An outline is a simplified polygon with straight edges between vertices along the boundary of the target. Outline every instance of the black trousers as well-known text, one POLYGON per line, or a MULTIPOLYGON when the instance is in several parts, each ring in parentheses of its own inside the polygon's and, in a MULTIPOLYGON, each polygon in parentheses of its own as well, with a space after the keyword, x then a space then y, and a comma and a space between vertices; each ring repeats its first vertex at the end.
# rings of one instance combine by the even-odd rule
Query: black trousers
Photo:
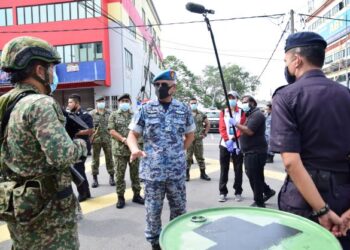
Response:
POLYGON ((264 168, 266 161, 267 157, 267 153, 248 153, 244 155, 244 157, 245 171, 249 180, 250 185, 252 189, 254 196, 254 201, 259 205, 263 205, 264 203, 263 198, 263 194, 266 193, 270 192, 270 187, 265 183, 264 174, 264 168))
POLYGON ((83 196, 87 196, 90 195, 89 186, 89 185, 86 174, 85 173, 85 159, 79 162, 75 164, 74 163, 74 168, 78 171, 85 180, 81 185, 77 187, 77 192, 78 190, 79 195, 83 196))
POLYGON ((227 148, 220 145, 219 147, 220 151, 220 175, 219 188, 220 194, 225 194, 225 196, 228 192, 227 186, 229 169, 230 165, 230 161, 232 158, 233 163, 235 176, 234 179, 234 183, 233 187, 235 190, 235 195, 240 194, 242 194, 243 191, 242 186, 242 180, 243 172, 242 168, 243 162, 243 155, 241 152, 238 156, 237 154, 228 152, 227 148))

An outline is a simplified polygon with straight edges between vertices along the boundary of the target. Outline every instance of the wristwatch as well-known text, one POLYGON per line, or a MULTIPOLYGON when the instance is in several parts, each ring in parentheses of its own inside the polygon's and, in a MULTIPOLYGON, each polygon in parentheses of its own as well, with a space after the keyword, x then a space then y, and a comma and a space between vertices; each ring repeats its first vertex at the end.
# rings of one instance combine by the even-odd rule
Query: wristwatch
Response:
POLYGON ((312 216, 317 218, 322 216, 326 214, 330 211, 330 209, 328 205, 329 204, 325 204, 325 206, 319 210, 318 211, 314 211, 312 212, 312 216))

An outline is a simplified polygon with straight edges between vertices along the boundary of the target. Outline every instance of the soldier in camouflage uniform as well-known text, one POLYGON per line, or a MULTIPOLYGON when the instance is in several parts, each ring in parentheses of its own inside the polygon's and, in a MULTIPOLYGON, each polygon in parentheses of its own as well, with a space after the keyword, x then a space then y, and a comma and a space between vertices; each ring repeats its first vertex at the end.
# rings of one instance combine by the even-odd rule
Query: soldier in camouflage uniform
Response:
POLYGON ((212 179, 205 173, 205 161, 203 155, 203 140, 207 135, 210 128, 210 124, 208 120, 206 115, 198 110, 198 106, 197 99, 193 97, 189 102, 192 112, 193 117, 196 125, 195 138, 191 145, 187 150, 187 162, 186 177, 186 181, 190 181, 190 169, 193 162, 193 154, 195 155, 200 171, 200 178, 209 182, 212 179))
POLYGON ((10 190, 12 199, 6 201, 1 196, 5 194, 0 189, 0 200, 9 203, 8 213, 13 214, 13 218, 6 219, 13 245, 12 249, 79 249, 79 243, 75 210, 77 202, 72 190, 69 166, 87 154, 86 143, 81 139, 71 140, 64 127, 65 119, 60 107, 50 95, 55 90, 57 83, 54 79, 54 65, 60 63, 60 57, 53 47, 43 40, 31 37, 18 37, 5 44, 1 59, 1 69, 11 74, 11 82, 15 84, 14 88, 0 98, 1 118, 8 105, 21 93, 29 91, 28 95, 19 100, 12 111, 5 130, 1 150, 1 170, 6 178, 0 185, 1 189, 5 188, 6 183, 15 183, 14 189, 10 190))
POLYGON ((143 105, 140 111, 135 117, 134 121, 129 125, 130 131, 128 138, 128 145, 132 153, 130 158, 131 162, 135 160, 139 157, 143 157, 140 164, 140 177, 143 181, 145 185, 146 226, 145 233, 146 238, 152 245, 152 249, 160 250, 159 241, 159 237, 161 230, 161 215, 165 194, 169 202, 170 212, 170 220, 186 212, 186 192, 185 185, 186 155, 186 150, 194 138, 195 124, 190 110, 187 105, 172 98, 176 90, 175 77, 175 71, 171 70, 166 70, 154 78, 153 82, 158 100, 149 102, 143 105), (137 138, 143 135, 144 143, 144 151, 140 150, 137 143, 137 138))
POLYGON ((99 173, 99 163, 101 148, 103 149, 105 157, 106 167, 108 172, 110 176, 109 183, 111 186, 115 186, 114 175, 114 169, 112 156, 111 141, 110 135, 108 129, 108 120, 111 113, 109 110, 105 109, 105 101, 104 97, 98 97, 96 100, 96 106, 97 108, 91 111, 90 114, 92 116, 94 125, 94 131, 92 137, 91 135, 91 140, 93 149, 92 170, 93 180, 92 187, 96 189, 99 185, 97 176, 99 173))
POLYGON ((125 181, 125 174, 128 163, 131 182, 134 195, 132 201, 139 204, 144 204, 144 199, 140 195, 141 188, 140 184, 138 166, 140 162, 136 161, 129 163, 130 156, 130 151, 126 143, 126 138, 129 132, 128 126, 132 119, 133 114, 131 111, 131 99, 129 94, 122 94, 118 99, 118 110, 113 112, 109 117, 108 128, 112 137, 112 149, 116 170, 116 191, 118 198, 116 208, 120 209, 125 206, 125 200, 124 195, 126 186, 125 181))

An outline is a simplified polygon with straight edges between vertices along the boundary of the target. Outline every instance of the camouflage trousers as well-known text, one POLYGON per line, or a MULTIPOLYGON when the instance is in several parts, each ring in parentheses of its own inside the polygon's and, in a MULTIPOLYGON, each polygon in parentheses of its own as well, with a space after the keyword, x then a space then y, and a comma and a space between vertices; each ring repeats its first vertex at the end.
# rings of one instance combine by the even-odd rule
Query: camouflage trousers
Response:
POLYGON ((130 162, 130 156, 114 156, 116 177, 116 192, 118 196, 123 196, 125 192, 126 187, 125 176, 127 166, 129 163, 129 171, 132 188, 133 193, 137 195, 138 194, 139 194, 141 189, 139 177, 139 172, 138 168, 139 166, 139 162, 140 161, 136 160, 131 163, 130 162))
POLYGON ((92 166, 92 175, 97 175, 99 174, 100 156, 101 149, 103 149, 104 152, 106 165, 107 171, 110 175, 114 175, 114 171, 113 160, 112 155, 111 142, 100 142, 96 143, 93 143, 93 154, 91 168, 92 166))
POLYGON ((190 169, 192 164, 193 164, 193 155, 195 155, 199 168, 203 170, 205 169, 205 161, 203 155, 204 154, 203 147, 203 140, 201 139, 195 139, 187 150, 187 169, 190 169))
POLYGON ((168 180, 163 182, 153 181, 144 180, 145 188, 145 197, 146 219, 145 238, 152 244, 158 243, 161 230, 161 216, 163 205, 163 201, 166 195, 169 203, 170 211, 170 220, 171 220, 185 213, 186 213, 186 192, 185 181, 182 177, 180 180, 168 180))
POLYGON ((12 249, 17 250, 45 250, 49 249, 56 250, 79 250, 79 244, 76 214, 76 197, 73 195, 58 201, 52 201, 51 206, 41 213, 36 220, 27 225, 18 223, 7 223, 8 228, 10 233, 13 245, 12 244, 12 249))

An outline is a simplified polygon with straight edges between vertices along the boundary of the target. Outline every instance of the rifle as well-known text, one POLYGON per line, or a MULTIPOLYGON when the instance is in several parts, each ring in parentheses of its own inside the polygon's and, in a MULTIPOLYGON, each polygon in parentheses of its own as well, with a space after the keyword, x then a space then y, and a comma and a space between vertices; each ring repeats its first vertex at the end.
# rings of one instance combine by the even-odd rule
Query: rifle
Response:
MULTIPOLYGON (((76 136, 74 135, 80 131, 80 130, 84 130, 89 128, 87 124, 79 117, 76 114, 65 111, 67 110, 62 109, 63 114, 66 118, 66 122, 65 129, 72 140, 76 136)), ((76 186, 80 186, 85 180, 83 176, 73 167, 75 166, 70 166, 70 171, 72 175, 72 179, 76 186)), ((83 157, 79 160, 84 160, 85 157, 83 157)))

